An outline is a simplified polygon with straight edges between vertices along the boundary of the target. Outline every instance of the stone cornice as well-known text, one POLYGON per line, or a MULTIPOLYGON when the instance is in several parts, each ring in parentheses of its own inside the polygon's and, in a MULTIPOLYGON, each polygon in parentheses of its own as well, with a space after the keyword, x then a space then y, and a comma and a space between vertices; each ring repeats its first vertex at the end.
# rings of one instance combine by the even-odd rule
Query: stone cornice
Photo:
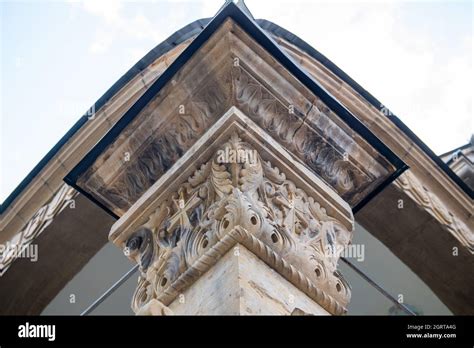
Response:
POLYGON ((295 160, 293 156, 282 146, 270 137, 254 122, 235 106, 233 106, 219 118, 195 144, 161 177, 140 197, 114 225, 109 235, 109 239, 116 244, 123 243, 129 236, 132 230, 137 228, 148 220, 143 216, 150 216, 164 198, 163 188, 167 188, 165 192, 178 192, 179 183, 188 180, 202 164, 202 159, 197 159, 196 152, 201 151, 210 158, 215 154, 218 139, 223 143, 224 139, 228 140, 237 131, 241 138, 262 154, 264 162, 268 160, 268 156, 275 157, 278 152, 279 167, 286 172, 298 171, 305 174, 308 180, 298 179, 298 183, 305 190, 320 198, 324 197, 327 212, 341 221, 347 229, 353 230, 353 215, 349 205, 332 189, 321 189, 327 184, 303 165, 295 160), (309 182, 318 183, 310 186, 309 182))

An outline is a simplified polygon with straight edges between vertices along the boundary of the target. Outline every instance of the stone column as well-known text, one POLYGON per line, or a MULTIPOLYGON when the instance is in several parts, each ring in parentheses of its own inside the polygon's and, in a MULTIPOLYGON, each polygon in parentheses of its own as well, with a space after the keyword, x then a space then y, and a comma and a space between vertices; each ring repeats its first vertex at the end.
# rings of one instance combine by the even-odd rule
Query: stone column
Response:
POLYGON ((343 315, 350 298, 350 287, 336 268, 339 254, 352 238, 353 216, 349 205, 329 186, 309 170, 236 108, 232 108, 208 132, 120 218, 111 230, 109 239, 123 250, 126 255, 140 264, 140 274, 137 287, 132 300, 132 307, 136 314, 164 315, 169 314, 289 314, 343 315))

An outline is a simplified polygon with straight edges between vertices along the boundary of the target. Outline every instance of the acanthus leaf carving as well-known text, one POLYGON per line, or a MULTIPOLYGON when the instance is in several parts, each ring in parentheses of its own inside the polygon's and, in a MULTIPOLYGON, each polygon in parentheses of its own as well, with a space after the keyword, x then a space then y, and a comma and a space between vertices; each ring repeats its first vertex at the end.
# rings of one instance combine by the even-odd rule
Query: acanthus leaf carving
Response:
MULTIPOLYGON (((323 207, 303 190, 298 187, 269 161, 264 161, 251 145, 242 141, 236 132, 223 144, 210 160, 200 166, 180 187, 177 193, 170 195, 135 233, 126 241, 125 246, 145 229, 154 235, 146 240, 153 243, 153 262, 147 262, 149 254, 141 254, 136 258, 149 267, 141 267, 143 282, 147 281, 147 295, 151 288, 153 298, 159 298, 168 292, 174 282, 200 261, 202 257, 237 229, 243 230, 292 265, 296 265, 304 276, 332 295, 336 302, 344 304, 349 301, 350 291, 335 275, 338 253, 328 255, 328 249, 347 246, 353 234, 335 219, 328 215, 323 207), (234 155, 252 152, 252 156, 247 156, 244 161, 233 160, 227 162, 223 160, 223 154, 229 154, 231 150, 234 155), (337 285, 342 290, 334 291, 337 285)), ((138 309, 145 290, 136 290, 133 310, 138 309)), ((141 245, 137 249, 144 252, 148 249, 141 245)))

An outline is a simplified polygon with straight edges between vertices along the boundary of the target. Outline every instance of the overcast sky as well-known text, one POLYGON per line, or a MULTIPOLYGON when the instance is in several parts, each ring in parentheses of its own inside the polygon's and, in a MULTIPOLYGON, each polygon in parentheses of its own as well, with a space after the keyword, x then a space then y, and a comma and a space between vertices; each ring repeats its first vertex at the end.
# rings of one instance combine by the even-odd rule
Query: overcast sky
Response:
MULTIPOLYGON (((213 16, 225 1, 144 1, 126 2, 93 0, 89 1, 0 1, 0 66, 0 201, 4 200, 28 173, 92 104, 141 57, 174 32, 195 19, 213 16)), ((472 111, 473 89, 473 6, 471 1, 331 1, 280 1, 246 0, 247 5, 255 17, 268 19, 297 35, 331 60, 399 117, 430 147, 438 154, 467 143, 474 130, 474 119, 472 111)))

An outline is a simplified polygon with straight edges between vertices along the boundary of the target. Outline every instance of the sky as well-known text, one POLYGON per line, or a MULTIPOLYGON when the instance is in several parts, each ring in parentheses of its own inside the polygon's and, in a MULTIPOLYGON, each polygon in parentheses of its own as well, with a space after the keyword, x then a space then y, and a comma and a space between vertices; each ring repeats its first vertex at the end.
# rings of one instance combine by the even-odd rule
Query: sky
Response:
MULTIPOLYGON (((99 97, 145 54, 180 28, 197 19, 214 16, 225 1, 221 0, 191 1, 136 1, 132 2, 101 0, 71 1, 0 1, 0 203, 4 200, 43 157, 99 97)), ((310 1, 246 0, 247 5, 254 17, 270 20, 300 37, 331 60, 394 113, 436 153, 440 154, 467 143, 474 132, 473 99, 473 23, 474 13, 472 1, 310 1)))

